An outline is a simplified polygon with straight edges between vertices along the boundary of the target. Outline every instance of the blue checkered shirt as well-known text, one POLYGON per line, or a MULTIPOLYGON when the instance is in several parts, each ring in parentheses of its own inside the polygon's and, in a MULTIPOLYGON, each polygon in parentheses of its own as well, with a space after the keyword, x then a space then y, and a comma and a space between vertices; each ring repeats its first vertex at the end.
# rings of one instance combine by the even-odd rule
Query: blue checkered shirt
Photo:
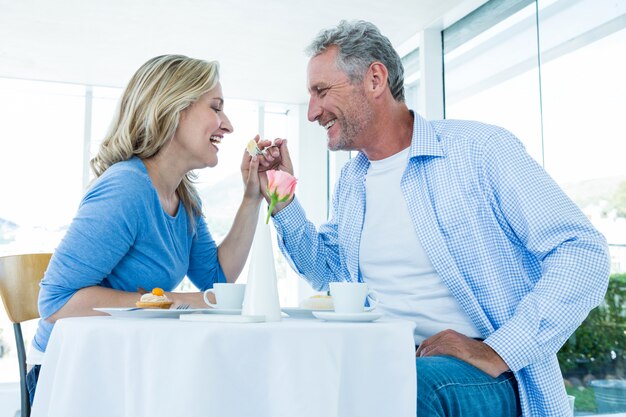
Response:
MULTIPOLYGON (((504 129, 476 122, 447 120, 428 122, 415 113, 409 161, 400 183, 415 230, 437 272, 491 347, 501 356, 516 376, 524 416, 564 416, 570 413, 556 353, 593 307, 601 303, 608 284, 610 260, 605 239, 543 169, 528 155, 520 141, 504 129)), ((370 163, 364 154, 360 153, 344 166, 334 194, 331 219, 317 230, 307 219, 297 198, 274 217, 280 246, 290 265, 317 290, 327 290, 329 281, 360 281, 359 260, 360 239, 365 211, 365 177, 370 163)))

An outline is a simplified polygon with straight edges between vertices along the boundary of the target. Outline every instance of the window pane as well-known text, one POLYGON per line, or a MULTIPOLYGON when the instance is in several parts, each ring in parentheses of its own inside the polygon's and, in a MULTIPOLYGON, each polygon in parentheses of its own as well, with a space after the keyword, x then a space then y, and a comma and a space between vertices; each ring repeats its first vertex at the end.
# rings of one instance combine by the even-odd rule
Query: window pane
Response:
POLYGON ((501 126, 515 134, 525 145, 528 152, 538 161, 542 163, 540 102, 535 5, 531 4, 521 7, 518 2, 504 1, 494 1, 486 4, 467 18, 471 29, 463 29, 463 20, 444 31, 445 114, 447 119, 470 119, 501 126))
POLYGON ((100 144, 107 133, 116 110, 123 90, 119 88, 93 87, 92 111, 91 124, 91 135, 90 158, 96 155, 100 144))
POLYGON ((419 114, 422 114, 423 109, 421 108, 420 103, 419 96, 421 84, 419 78, 410 84, 405 84, 405 97, 407 106, 419 114))
POLYGON ((0 79, 0 163, 0 188, 5 196, 0 207, 0 254, 21 251, 38 251, 53 250, 73 216, 82 195, 82 166, 84 123, 85 91, 84 86, 8 79, 0 79))
POLYGON ((545 167, 606 237, 610 245, 613 273, 604 303, 592 312, 558 354, 568 391, 576 397, 576 413, 602 414, 626 412, 626 382, 624 378, 624 349, 626 345, 626 200, 626 128, 623 123, 626 107, 626 3, 603 0, 549 2, 541 7, 539 17, 542 64, 542 91, 545 167))
POLYGON ((404 67, 405 95, 405 100, 408 107, 416 112, 421 114, 422 110, 419 103, 420 79, 420 49, 416 48, 403 57, 402 58, 402 62, 404 67))

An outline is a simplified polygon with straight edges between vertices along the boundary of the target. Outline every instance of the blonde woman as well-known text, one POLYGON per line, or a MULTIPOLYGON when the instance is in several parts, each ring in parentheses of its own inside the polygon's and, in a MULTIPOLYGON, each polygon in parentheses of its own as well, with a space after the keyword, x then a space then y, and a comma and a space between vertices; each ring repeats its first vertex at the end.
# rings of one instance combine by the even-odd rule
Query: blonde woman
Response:
POLYGON ((241 272, 251 246, 261 200, 258 175, 259 159, 244 154, 242 168, 245 186, 243 199, 231 229, 219 246, 214 242, 202 214, 199 196, 192 182, 192 170, 215 166, 218 161, 218 149, 225 135, 234 131, 224 111, 224 100, 218 74, 218 64, 176 55, 164 55, 149 60, 135 73, 125 90, 111 128, 91 163, 96 178, 84 198, 64 238, 56 250, 42 282, 39 298, 40 320, 28 361, 32 367, 27 378, 32 400, 40 364, 55 321, 65 317, 95 315, 94 307, 132 307, 139 300, 137 288, 162 288, 174 305, 189 304, 193 307, 206 307, 201 292, 185 293, 170 293, 186 275, 202 292, 218 282, 234 282, 241 272))

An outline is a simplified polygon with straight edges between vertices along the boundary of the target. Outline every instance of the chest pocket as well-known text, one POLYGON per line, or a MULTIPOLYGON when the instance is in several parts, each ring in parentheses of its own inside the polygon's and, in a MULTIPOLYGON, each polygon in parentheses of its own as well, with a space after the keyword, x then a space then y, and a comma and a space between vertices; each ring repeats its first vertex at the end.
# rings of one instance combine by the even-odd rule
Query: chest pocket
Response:
POLYGON ((478 231, 475 231, 476 225, 480 222, 481 208, 477 192, 471 185, 463 181, 454 180, 445 182, 446 186, 442 187, 430 187, 430 197, 440 231, 448 242, 456 242, 458 238, 469 244, 471 241, 471 236, 478 231))

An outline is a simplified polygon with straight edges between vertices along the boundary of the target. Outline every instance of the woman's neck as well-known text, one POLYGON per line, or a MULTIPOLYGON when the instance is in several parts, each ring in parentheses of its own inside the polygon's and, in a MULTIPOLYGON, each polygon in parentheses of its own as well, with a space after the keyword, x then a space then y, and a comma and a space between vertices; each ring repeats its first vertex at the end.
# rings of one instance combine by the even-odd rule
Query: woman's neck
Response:
POLYGON ((170 215, 175 215, 177 211, 179 203, 179 198, 176 191, 182 180, 182 175, 175 173, 170 164, 165 164, 162 158, 156 156, 143 160, 153 185, 159 197, 163 209, 170 215))

